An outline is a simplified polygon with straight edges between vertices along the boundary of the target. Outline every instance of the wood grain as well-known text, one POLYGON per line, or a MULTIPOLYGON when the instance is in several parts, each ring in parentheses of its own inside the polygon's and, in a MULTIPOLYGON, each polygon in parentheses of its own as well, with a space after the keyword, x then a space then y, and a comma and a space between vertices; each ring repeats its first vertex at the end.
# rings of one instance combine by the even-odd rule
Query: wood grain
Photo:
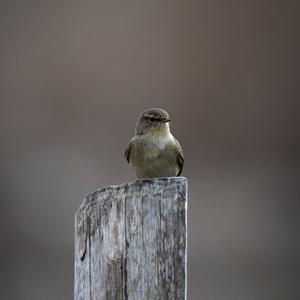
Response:
POLYGON ((141 180, 116 186, 109 186, 91 193, 86 196, 75 217, 75 277, 74 300, 90 299, 101 300, 107 299, 138 300, 182 300, 186 299, 186 251, 187 229, 186 225, 187 201, 187 180, 183 177, 167 177, 141 180))

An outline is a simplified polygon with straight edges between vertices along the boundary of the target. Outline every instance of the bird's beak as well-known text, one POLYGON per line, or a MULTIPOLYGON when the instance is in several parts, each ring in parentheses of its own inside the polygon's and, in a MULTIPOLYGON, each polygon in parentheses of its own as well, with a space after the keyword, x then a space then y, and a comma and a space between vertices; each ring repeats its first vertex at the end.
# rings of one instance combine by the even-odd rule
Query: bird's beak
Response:
POLYGON ((166 123, 172 121, 169 119, 163 119, 162 122, 166 123))

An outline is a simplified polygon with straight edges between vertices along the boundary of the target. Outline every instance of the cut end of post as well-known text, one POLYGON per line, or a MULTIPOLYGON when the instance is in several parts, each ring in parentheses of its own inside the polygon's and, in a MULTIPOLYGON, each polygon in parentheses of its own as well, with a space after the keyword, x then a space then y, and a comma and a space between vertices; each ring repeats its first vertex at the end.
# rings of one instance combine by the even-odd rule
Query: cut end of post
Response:
POLYGON ((87 206, 90 201, 94 201, 99 195, 104 195, 115 190, 128 189, 134 187, 141 187, 145 185, 156 186, 161 186, 159 187, 167 186, 175 184, 182 186, 182 191, 186 194, 185 197, 187 200, 188 184, 188 179, 183 176, 178 176, 176 177, 161 177, 153 178, 137 179, 134 181, 117 185, 111 185, 97 189, 97 190, 90 192, 86 195, 82 203, 78 209, 75 215, 75 219, 78 214, 87 206))

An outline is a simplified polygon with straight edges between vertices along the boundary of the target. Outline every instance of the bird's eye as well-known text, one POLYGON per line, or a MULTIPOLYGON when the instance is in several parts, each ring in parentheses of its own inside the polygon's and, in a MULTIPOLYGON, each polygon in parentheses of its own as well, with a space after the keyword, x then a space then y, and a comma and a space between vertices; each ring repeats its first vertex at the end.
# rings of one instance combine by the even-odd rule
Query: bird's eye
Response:
POLYGON ((148 120, 152 122, 159 121, 160 119, 153 117, 147 116, 142 117, 146 120, 148 120))

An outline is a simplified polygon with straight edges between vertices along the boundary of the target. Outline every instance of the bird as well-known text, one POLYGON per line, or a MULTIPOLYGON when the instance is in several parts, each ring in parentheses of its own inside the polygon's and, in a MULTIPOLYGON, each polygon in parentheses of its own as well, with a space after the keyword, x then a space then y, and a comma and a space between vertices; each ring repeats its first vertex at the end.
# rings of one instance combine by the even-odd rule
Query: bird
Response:
POLYGON ((169 177, 180 176, 183 170, 184 160, 183 152, 180 144, 172 134, 170 131, 170 118, 168 112, 160 108, 151 108, 141 112, 135 130, 135 134, 129 143, 125 151, 125 157, 127 161, 134 170, 137 179, 153 178, 160 177, 169 177))

